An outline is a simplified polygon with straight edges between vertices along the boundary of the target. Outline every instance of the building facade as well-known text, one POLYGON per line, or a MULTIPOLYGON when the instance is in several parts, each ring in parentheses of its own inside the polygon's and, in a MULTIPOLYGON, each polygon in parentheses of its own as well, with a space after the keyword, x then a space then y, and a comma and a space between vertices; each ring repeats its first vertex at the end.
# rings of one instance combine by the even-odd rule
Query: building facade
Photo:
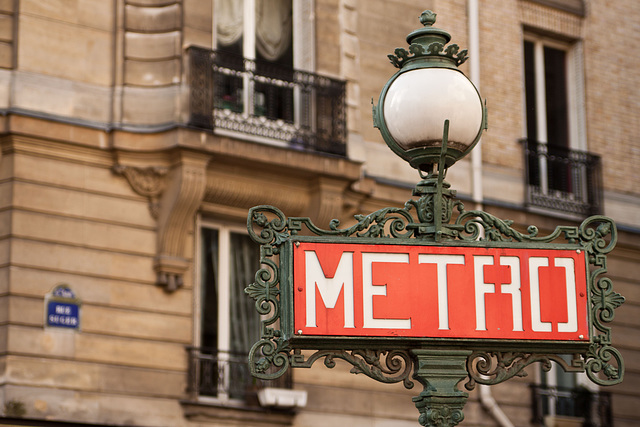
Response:
POLYGON ((372 123, 371 104, 395 70, 387 58, 419 24, 417 18, 425 8, 439 13, 436 26, 451 32, 453 42, 470 49, 470 58, 461 68, 487 100, 489 129, 470 156, 453 167, 447 177, 463 202, 514 222, 514 228, 524 231, 531 223, 547 235, 558 225, 576 225, 589 215, 606 214, 618 223, 617 248, 609 255, 608 276, 627 301, 616 311, 612 336, 626 363, 623 383, 606 389, 587 384, 582 376, 528 366, 527 375, 490 388, 478 387, 470 395, 462 425, 536 425, 635 426, 640 420, 640 174, 635 168, 640 162, 640 66, 631 48, 640 42, 640 3, 634 0, 425 0, 421 2, 393 0, 0 0, 0 412, 0 425, 266 426, 415 426, 418 415, 411 398, 420 392, 350 374, 350 364, 296 370, 278 382, 269 385, 248 376, 245 354, 258 336, 259 316, 244 291, 259 266, 257 245, 247 237, 247 210, 262 203, 277 206, 288 216, 308 217, 325 229, 333 218, 352 225, 354 215, 370 213, 387 206, 403 206, 420 176, 406 163, 391 153, 372 123), (280 402, 267 402, 262 388, 280 389, 280 402))

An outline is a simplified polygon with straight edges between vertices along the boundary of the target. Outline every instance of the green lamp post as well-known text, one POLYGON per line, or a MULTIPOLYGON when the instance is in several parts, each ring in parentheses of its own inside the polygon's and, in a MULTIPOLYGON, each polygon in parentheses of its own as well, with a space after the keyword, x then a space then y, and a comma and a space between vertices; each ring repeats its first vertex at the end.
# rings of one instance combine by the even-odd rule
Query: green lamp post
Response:
MULTIPOLYGON (((468 154, 478 142, 486 125, 486 108, 476 87, 457 67, 467 60, 467 51, 454 44, 446 46, 452 38, 446 31, 433 27, 437 16, 433 11, 425 10, 419 18, 424 27, 411 32, 406 39, 410 49, 397 48, 394 55, 387 55, 393 65, 400 69, 388 81, 382 90, 377 107, 373 106, 373 125, 379 129, 385 142, 392 151, 418 170, 422 179, 414 189, 413 195, 420 197, 415 203, 419 223, 407 225, 416 238, 436 241, 453 239, 460 230, 449 224, 453 211, 455 192, 444 180, 446 169, 468 154)), ((466 362, 471 350, 450 349, 414 349, 410 351, 414 366, 413 377, 423 385, 424 389, 413 401, 420 412, 420 424, 426 426, 455 426, 464 419, 463 409, 469 394, 458 389, 457 384, 468 376, 466 362)))

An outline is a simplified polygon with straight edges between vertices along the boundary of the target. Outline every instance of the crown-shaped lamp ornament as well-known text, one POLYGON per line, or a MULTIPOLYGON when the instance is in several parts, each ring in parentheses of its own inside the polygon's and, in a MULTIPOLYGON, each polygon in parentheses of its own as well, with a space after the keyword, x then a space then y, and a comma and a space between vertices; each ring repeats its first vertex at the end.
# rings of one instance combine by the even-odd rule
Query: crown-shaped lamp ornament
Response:
POLYGON ((410 49, 397 48, 394 55, 388 55, 392 64, 401 70, 391 77, 381 92, 378 105, 373 107, 374 126, 378 128, 388 146, 398 155, 419 171, 429 172, 436 163, 447 168, 466 155, 476 144, 486 126, 486 109, 475 86, 457 67, 467 60, 467 51, 454 44, 446 46, 452 38, 446 31, 433 27, 437 15, 428 9, 421 14, 420 22, 425 26, 412 32, 406 38, 410 49), (449 122, 447 135, 444 135, 445 121, 449 122))

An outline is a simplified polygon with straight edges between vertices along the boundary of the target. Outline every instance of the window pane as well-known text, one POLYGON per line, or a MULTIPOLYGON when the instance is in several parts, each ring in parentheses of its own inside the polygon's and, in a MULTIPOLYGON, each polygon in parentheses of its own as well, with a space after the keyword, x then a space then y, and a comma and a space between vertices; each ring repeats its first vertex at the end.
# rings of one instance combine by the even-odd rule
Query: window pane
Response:
POLYGON ((213 229, 203 229, 201 231, 201 321, 200 354, 194 374, 198 376, 198 390, 201 395, 217 396, 220 373, 220 367, 218 363, 218 264, 219 247, 218 231, 213 229))
POLYGON ((256 74, 265 78, 256 80, 254 98, 254 115, 263 116, 272 120, 282 120, 288 123, 294 123, 293 89, 286 84, 293 81, 293 56, 292 5, 291 0, 262 0, 256 3, 256 74))
POLYGON ((547 126, 547 136, 549 145, 566 148, 569 146, 568 135, 568 109, 567 92, 566 69, 566 53, 562 50, 544 46, 545 77, 546 89, 545 87, 547 126))
POLYGON ((202 245, 201 288, 201 347, 205 350, 214 354, 217 353, 218 345, 218 285, 217 281, 218 267, 218 258, 219 252, 218 231, 214 229, 207 229, 203 228, 201 232, 202 245))
POLYGON ((532 42, 526 41, 525 40, 524 46, 525 85, 526 109, 527 131, 527 138, 536 141, 538 140, 536 114, 535 77, 534 46, 532 42))

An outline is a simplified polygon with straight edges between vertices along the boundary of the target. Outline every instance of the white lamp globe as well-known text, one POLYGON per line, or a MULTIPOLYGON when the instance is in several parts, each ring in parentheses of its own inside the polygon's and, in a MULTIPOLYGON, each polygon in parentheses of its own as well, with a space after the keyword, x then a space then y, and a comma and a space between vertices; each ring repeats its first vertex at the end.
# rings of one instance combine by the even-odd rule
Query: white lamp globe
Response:
POLYGON ((447 68, 418 68, 400 74, 389 86, 383 101, 383 112, 385 123, 391 136, 402 149, 407 150, 415 148, 441 146, 444 122, 448 119, 450 123, 448 141, 448 146, 463 153, 475 142, 483 126, 483 107, 481 98, 474 85, 459 71, 447 68))

